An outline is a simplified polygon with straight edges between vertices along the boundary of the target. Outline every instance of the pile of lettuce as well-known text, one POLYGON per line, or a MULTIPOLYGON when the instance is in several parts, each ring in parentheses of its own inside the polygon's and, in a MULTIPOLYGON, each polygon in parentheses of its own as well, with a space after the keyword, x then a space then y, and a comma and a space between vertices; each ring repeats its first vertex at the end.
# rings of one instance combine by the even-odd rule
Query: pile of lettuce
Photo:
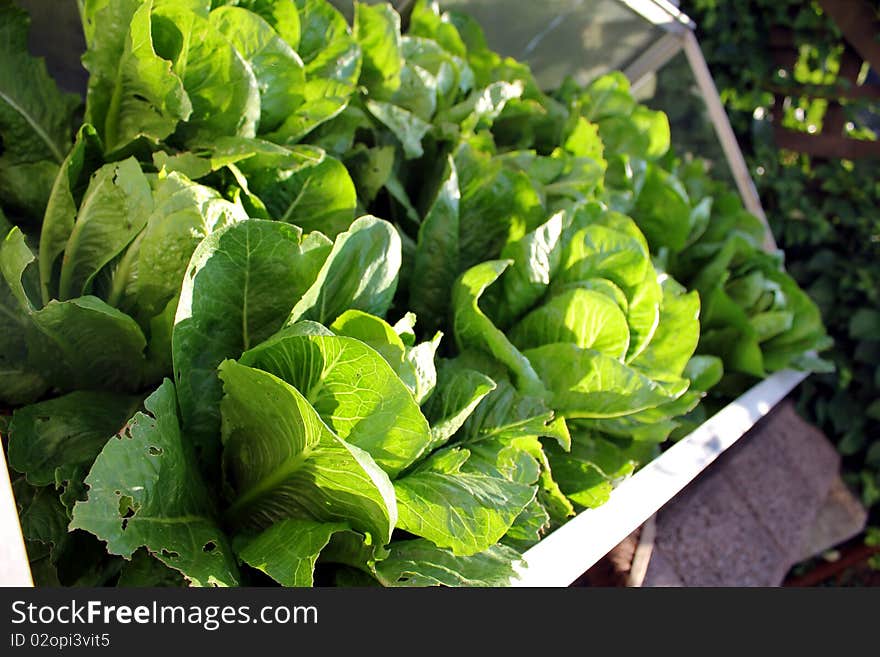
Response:
POLYGON ((724 377, 730 390, 777 369, 810 363, 804 355, 826 340, 814 306, 784 273, 778 258, 760 252, 761 226, 697 168, 674 161, 666 116, 636 104, 619 74, 544 94, 525 65, 492 52, 473 20, 419 1, 403 21, 390 5, 355 4, 352 27, 326 0, 87 0, 81 4, 89 84, 81 127, 76 102, 58 92, 41 63, 26 54, 27 16, 0 0, 0 66, 31 71, 40 83, 29 87, 5 75, 0 90, 0 234, 0 403, 10 407, 8 458, 35 580, 40 584, 93 585, 381 584, 388 586, 494 586, 509 583, 522 552, 583 508, 604 504, 614 486, 696 422, 706 393, 724 377))

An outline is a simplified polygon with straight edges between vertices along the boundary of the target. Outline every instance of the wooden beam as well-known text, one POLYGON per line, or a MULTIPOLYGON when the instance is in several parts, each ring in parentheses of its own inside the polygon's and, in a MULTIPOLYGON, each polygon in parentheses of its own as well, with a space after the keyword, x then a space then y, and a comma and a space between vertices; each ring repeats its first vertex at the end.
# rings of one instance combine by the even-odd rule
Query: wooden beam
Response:
POLYGON ((862 0, 819 0, 820 5, 825 13, 836 23, 846 39, 864 60, 868 62, 875 71, 880 71, 880 43, 877 39, 877 35, 880 30, 880 26, 875 9, 869 3, 862 0))
POLYGON ((869 157, 880 157, 880 141, 858 140, 837 135, 823 134, 810 134, 788 129, 778 125, 774 125, 774 137, 776 145, 780 148, 808 154, 815 157, 829 159, 846 159, 851 160, 869 157))
POLYGON ((872 85, 850 86, 841 84, 829 85, 812 85, 808 84, 798 85, 765 84, 762 88, 767 91, 779 96, 819 98, 829 100, 845 100, 880 99, 880 87, 872 85))

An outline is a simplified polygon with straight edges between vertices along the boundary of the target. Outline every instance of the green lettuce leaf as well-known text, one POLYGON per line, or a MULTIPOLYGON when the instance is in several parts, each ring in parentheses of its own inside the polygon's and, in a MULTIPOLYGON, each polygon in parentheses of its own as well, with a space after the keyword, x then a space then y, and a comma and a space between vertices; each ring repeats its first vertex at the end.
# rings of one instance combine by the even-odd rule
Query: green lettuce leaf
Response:
POLYGON ((303 395, 292 386, 271 374, 226 360, 219 368, 225 389, 222 407, 223 420, 224 468, 235 495, 226 515, 234 524, 246 528, 265 528, 284 518, 306 518, 326 522, 347 522, 356 530, 368 533, 383 544, 388 541, 397 518, 394 492, 388 477, 366 452, 342 440, 329 429, 303 395))
POLYGON ((519 553, 513 549, 502 545, 495 545, 483 552, 469 556, 457 556, 448 550, 442 549, 424 539, 416 539, 391 543, 389 557, 377 563, 375 575, 384 586, 399 586, 422 587, 426 586, 477 587, 496 587, 507 586, 516 575, 513 565, 521 561, 519 553))
POLYGON ((314 583, 314 569, 318 558, 335 533, 348 529, 347 524, 320 522, 303 518, 289 518, 276 523, 258 535, 246 541, 237 553, 244 562, 270 576, 283 586, 294 587, 311 587, 314 583))
POLYGON ((527 315, 511 329, 510 339, 520 350, 553 343, 572 343, 581 348, 594 350, 620 360, 627 354, 630 338, 626 316, 617 304, 604 294, 583 288, 577 288, 560 294, 527 315))
POLYGON ((116 153, 141 138, 155 144, 174 133, 180 122, 188 120, 193 113, 193 103, 184 87, 184 82, 172 68, 172 62, 157 53, 154 39, 162 34, 155 35, 152 17, 154 0, 122 0, 116 3, 105 0, 87 0, 83 4, 83 19, 88 50, 83 58, 83 64, 90 74, 86 107, 86 121, 97 128, 107 152, 116 153))
POLYGON ((348 230, 338 236, 314 283, 302 296, 293 309, 288 320, 288 324, 305 319, 329 325, 346 310, 355 309, 381 316, 388 310, 397 286, 398 274, 401 262, 401 242, 398 233, 389 223, 372 216, 363 216, 353 222, 348 230))
POLYGON ((69 394, 16 409, 9 427, 9 463, 12 468, 25 474, 29 483, 38 486, 54 485, 59 488, 73 482, 83 469, 88 470, 108 440, 123 429, 126 423, 140 407, 141 397, 98 392, 78 391, 69 394))
POLYGON ((153 208, 153 199, 148 181, 134 157, 121 162, 104 165, 94 175, 84 195, 76 219, 64 250, 64 257, 60 275, 58 296, 62 301, 88 292, 90 284, 98 272, 126 248, 144 227, 153 208))
POLYGON ((417 245, 413 262, 412 279, 418 283, 410 288, 410 306, 428 330, 436 329, 445 323, 449 291, 459 273, 459 186, 454 161, 448 157, 440 188, 418 231, 417 245))
POLYGON ((528 350, 524 352, 552 393, 551 406, 566 417, 589 418, 615 417, 632 413, 660 404, 683 393, 688 384, 684 379, 672 393, 656 382, 608 355, 589 349, 582 349, 571 343, 555 343, 528 350))
POLYGON ((198 244, 208 235, 229 225, 249 219, 241 207, 222 198, 219 193, 209 187, 193 183, 179 174, 171 173, 167 177, 159 176, 153 196, 154 208, 138 241, 136 251, 130 255, 134 261, 129 273, 132 289, 128 290, 133 296, 138 315, 146 318, 158 315, 179 292, 189 260, 198 244))
POLYGON ((511 263, 507 261, 489 261, 476 266, 465 272, 455 283, 452 293, 452 304, 454 315, 454 330, 457 344, 460 350, 471 348, 479 350, 491 355, 506 366, 515 377, 518 386, 524 393, 542 395, 544 386, 530 362, 491 321, 479 306, 480 298, 487 288, 498 279, 511 263))
POLYGON ((153 11, 152 18, 156 51, 171 63, 173 73, 181 80, 192 105, 192 114, 179 126, 174 136, 184 141, 204 142, 222 136, 254 137, 260 116, 260 96, 258 83, 254 71, 226 36, 220 32, 215 24, 182 6, 168 3, 158 3, 153 11))
POLYGON ((407 110, 391 103, 373 100, 366 100, 365 106, 370 113, 396 137, 402 148, 406 159, 414 159, 422 157, 424 153, 422 141, 431 128, 431 125, 407 110))
POLYGON ((359 340, 341 336, 287 335, 283 332, 242 355, 240 363, 272 373, 296 388, 337 436, 369 453, 392 478, 417 460, 431 441, 430 429, 411 393, 384 358, 376 351, 359 340))
POLYGON ((40 235, 39 266, 43 304, 58 296, 57 279, 61 269, 56 260, 64 252, 74 227, 78 209, 87 190, 92 175, 103 163, 103 148, 94 128, 87 124, 81 127, 72 149, 63 162, 53 185, 47 204, 40 235))
POLYGON ((225 534, 219 527, 211 493, 201 478, 190 443, 184 438, 178 423, 174 386, 167 379, 145 402, 147 413, 136 414, 125 433, 110 440, 100 453, 86 480, 89 489, 88 500, 75 504, 70 528, 87 530, 106 542, 108 552, 130 558, 140 547, 145 547, 164 564, 181 572, 191 584, 198 586, 213 585, 229 586, 238 584, 238 570, 225 534))
POLYGON ((303 86, 305 82, 304 64, 293 48, 278 35, 271 25, 257 14, 240 7, 227 6, 218 8, 211 12, 209 21, 232 45, 250 66, 255 76, 260 94, 259 133, 272 132, 285 121, 291 110, 303 102, 303 86))
POLYGON ((572 447, 568 453, 551 446, 548 450, 554 477, 567 497, 581 507, 594 508, 606 503, 614 486, 634 471, 634 462, 611 442, 585 433, 578 433, 573 436, 572 447))
POLYGON ((381 100, 389 98, 401 85, 402 56, 401 51, 400 16, 389 4, 371 6, 366 4, 357 3, 354 8, 354 36, 360 45, 363 56, 363 61, 359 81, 371 97, 381 100))
POLYGON ((501 280, 502 290, 502 300, 498 308, 498 325, 508 327, 512 320, 531 308, 546 292, 561 263, 560 239, 562 234, 564 214, 560 212, 553 215, 547 222, 518 240, 508 243, 502 252, 502 257, 514 262, 505 272, 501 280))
POLYGON ((294 147, 305 155, 314 154, 314 159, 295 170, 291 170, 273 166, 256 169, 254 163, 244 162, 241 167, 247 176, 250 189, 263 201, 270 216, 274 219, 298 225, 306 231, 318 230, 331 238, 348 229, 354 220, 357 197, 354 184, 349 173, 341 162, 312 148, 294 147))
POLYGON ((439 368, 437 388, 429 399, 424 404, 422 409, 431 426, 432 439, 429 449, 433 449, 446 443, 451 439, 478 407, 484 398, 495 389, 496 385, 494 381, 476 370, 462 367, 457 367, 447 361, 439 368))
POLYGON ((216 463, 219 444, 221 386, 215 370, 224 359, 237 357, 281 328, 293 307, 315 280, 330 247, 326 240, 304 239, 298 228, 279 222, 250 220, 235 224, 213 233, 201 242, 193 254, 184 277, 172 338, 174 372, 184 429, 207 464, 216 463))
MULTIPOLYGON (((412 473, 394 481, 399 512, 398 527, 418 536, 426 538, 439 547, 448 548, 457 556, 473 555, 490 548, 507 532, 516 518, 535 496, 537 490, 532 486, 480 473, 461 471, 462 459, 442 459, 436 454, 412 473)), ((470 455, 466 449, 459 452, 465 460, 470 455)))
POLYGON ((4 3, 0 10, 0 138, 3 148, 0 158, 0 196, 8 209, 23 213, 33 221, 42 216, 55 174, 70 148, 72 132, 72 117, 80 101, 74 95, 61 93, 48 73, 44 61, 28 55, 27 40, 29 21, 26 13, 10 3, 4 3))

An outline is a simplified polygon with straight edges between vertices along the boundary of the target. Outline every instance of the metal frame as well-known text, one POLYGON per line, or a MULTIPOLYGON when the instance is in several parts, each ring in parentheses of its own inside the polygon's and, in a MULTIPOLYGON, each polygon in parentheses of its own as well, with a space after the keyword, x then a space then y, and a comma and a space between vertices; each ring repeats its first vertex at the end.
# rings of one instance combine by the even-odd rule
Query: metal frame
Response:
POLYGON ((768 251, 777 251, 777 246, 749 171, 712 77, 694 32, 687 32, 684 37, 684 50, 706 105, 718 138, 722 147, 746 209, 760 219, 765 228, 764 248, 768 251))
POLYGON ((624 75, 630 80, 631 90, 635 95, 639 88, 650 80, 653 73, 661 68, 680 52, 685 46, 681 35, 673 32, 668 32, 644 51, 624 69, 624 75))
POLYGON ((647 82, 653 74, 684 49, 685 54, 706 106, 716 134, 746 209, 760 219, 765 228, 764 249, 772 252, 777 250, 777 246, 749 171, 697 39, 694 33, 695 23, 667 0, 618 0, 653 24, 666 30, 666 34, 649 47, 627 66, 624 71, 634 92, 647 82))
POLYGON ((667 0, 618 0, 623 4, 652 24, 672 32, 680 32, 693 30, 696 26, 694 22, 675 5, 667 0))

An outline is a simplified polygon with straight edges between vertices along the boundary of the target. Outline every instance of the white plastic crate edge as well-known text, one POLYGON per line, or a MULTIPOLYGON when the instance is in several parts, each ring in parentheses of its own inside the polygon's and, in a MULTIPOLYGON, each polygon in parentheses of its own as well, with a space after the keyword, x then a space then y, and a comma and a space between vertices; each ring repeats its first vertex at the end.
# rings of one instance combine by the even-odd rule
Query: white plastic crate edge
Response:
POLYGON ((511 581, 513 587, 561 587, 568 586, 670 500, 721 454, 749 430, 808 375, 804 372, 785 370, 774 374, 752 388, 614 489, 608 502, 598 508, 585 510, 524 553, 525 568, 518 568, 518 578, 511 581))
POLYGON ((0 586, 7 587, 31 587, 33 583, 16 504, 14 498, 6 462, 5 454, 0 444, 0 586))

